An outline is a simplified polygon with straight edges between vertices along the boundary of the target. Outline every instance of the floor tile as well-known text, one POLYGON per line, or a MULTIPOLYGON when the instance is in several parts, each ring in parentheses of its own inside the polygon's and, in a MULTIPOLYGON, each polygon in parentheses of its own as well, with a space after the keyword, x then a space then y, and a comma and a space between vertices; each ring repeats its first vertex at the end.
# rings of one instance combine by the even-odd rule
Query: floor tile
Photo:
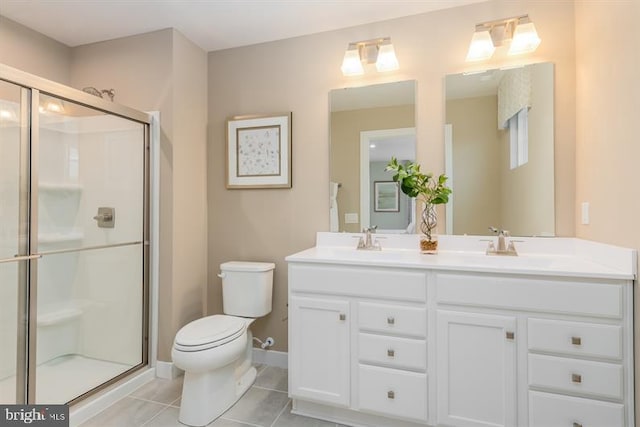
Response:
POLYGON ((268 390, 252 387, 247 392, 239 401, 222 416, 222 418, 261 426, 269 427, 274 422, 289 400, 287 394, 282 392, 268 390))
POLYGON ((337 425, 334 423, 316 419, 293 414, 291 412, 291 403, 289 403, 286 408, 279 417, 273 425, 273 427, 334 427, 337 425))
POLYGON ((80 427, 139 427, 162 411, 167 406, 161 404, 142 400, 129 397, 125 397, 114 404, 105 410, 83 423, 80 427))
POLYGON ((284 391, 284 392, 288 391, 288 370, 278 367, 268 366, 263 369, 257 377, 254 385, 257 386, 273 390, 284 391))
POLYGON ((143 425, 143 427, 183 427, 185 426, 178 421, 179 409, 174 407, 167 407, 148 422, 143 425))
POLYGON ((172 380, 161 379, 157 378, 146 384, 133 392, 130 396, 138 398, 165 404, 169 404, 175 401, 181 396, 184 376, 180 376, 172 380))
POLYGON ((223 418, 219 418, 207 427, 255 427, 255 426, 231 420, 228 420, 223 418))

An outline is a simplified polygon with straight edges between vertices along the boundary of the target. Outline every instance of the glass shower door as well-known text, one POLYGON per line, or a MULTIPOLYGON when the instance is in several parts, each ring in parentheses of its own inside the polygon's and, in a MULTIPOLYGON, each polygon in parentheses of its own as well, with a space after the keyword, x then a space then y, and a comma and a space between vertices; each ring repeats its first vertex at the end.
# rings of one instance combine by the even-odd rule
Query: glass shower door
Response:
POLYGON ((27 233, 27 218, 28 182, 24 176, 27 168, 28 150, 27 110, 28 106, 27 90, 8 82, 0 81, 0 344, 0 403, 5 404, 24 403, 26 398, 26 327, 27 323, 26 290, 26 276, 28 260, 27 233))
POLYGON ((35 157, 37 163, 37 205, 32 234, 37 231, 37 253, 43 257, 37 261, 37 339, 35 398, 36 403, 63 403, 71 401, 145 363, 146 327, 144 251, 145 231, 145 125, 138 122, 45 94, 36 94, 38 111, 36 119, 38 136, 35 157))

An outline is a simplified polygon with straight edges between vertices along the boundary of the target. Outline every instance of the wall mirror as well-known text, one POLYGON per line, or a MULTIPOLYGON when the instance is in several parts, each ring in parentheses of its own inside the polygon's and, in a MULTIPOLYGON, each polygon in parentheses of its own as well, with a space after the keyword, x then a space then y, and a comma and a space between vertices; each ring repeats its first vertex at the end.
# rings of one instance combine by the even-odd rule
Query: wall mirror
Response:
POLYGON ((415 161, 416 155, 415 110, 415 81, 404 81, 360 87, 332 90, 329 95, 330 105, 330 231, 359 232, 368 226, 377 226, 378 233, 413 233, 415 229, 415 203, 400 191, 393 192, 392 174, 383 170, 392 156, 404 161, 415 161))
POLYGON ((453 193, 446 211, 447 234, 487 235, 489 226, 507 230, 515 236, 553 236, 555 232, 554 179, 554 71, 552 63, 540 63, 506 70, 497 69, 469 75, 459 74, 446 76, 445 149, 446 170, 453 193))

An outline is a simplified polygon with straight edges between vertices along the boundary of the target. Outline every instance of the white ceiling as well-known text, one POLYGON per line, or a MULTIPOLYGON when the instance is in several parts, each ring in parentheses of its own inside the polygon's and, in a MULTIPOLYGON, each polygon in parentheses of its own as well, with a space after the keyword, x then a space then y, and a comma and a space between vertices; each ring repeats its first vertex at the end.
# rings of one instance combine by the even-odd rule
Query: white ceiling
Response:
POLYGON ((487 0, 0 0, 0 14, 50 37, 71 47, 168 28, 175 28, 206 51, 211 51, 248 45, 306 35, 443 9, 487 0))

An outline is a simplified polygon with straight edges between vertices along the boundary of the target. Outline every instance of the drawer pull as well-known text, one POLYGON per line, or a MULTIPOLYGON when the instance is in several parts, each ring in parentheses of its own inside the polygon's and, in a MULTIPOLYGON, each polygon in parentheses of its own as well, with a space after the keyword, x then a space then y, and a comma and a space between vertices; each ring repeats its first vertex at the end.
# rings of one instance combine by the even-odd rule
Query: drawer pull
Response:
POLYGON ((580 346, 581 344, 581 337, 577 337, 573 336, 571 338, 571 344, 573 345, 580 346))
POLYGON ((390 325, 394 325, 395 323, 395 318, 393 317, 387 317, 387 323, 390 325))
POLYGON ((395 351, 392 349, 388 349, 387 352, 387 356, 390 357, 395 357, 395 351))
POLYGON ((582 378, 581 375, 577 374, 572 374, 571 379, 573 383, 580 383, 582 382, 582 378))
POLYGON ((506 339, 513 340, 515 335, 514 332, 510 331, 507 331, 506 334, 506 339))
POLYGON ((343 321, 346 320, 346 314, 342 313, 340 313, 339 316, 339 320, 343 321))
POLYGON ((395 394, 394 391, 391 390, 387 392, 387 395, 388 399, 393 399, 395 398, 395 394))
POLYGON ((583 427, 583 425, 582 424, 577 422, 573 422, 572 425, 572 427, 583 427))

